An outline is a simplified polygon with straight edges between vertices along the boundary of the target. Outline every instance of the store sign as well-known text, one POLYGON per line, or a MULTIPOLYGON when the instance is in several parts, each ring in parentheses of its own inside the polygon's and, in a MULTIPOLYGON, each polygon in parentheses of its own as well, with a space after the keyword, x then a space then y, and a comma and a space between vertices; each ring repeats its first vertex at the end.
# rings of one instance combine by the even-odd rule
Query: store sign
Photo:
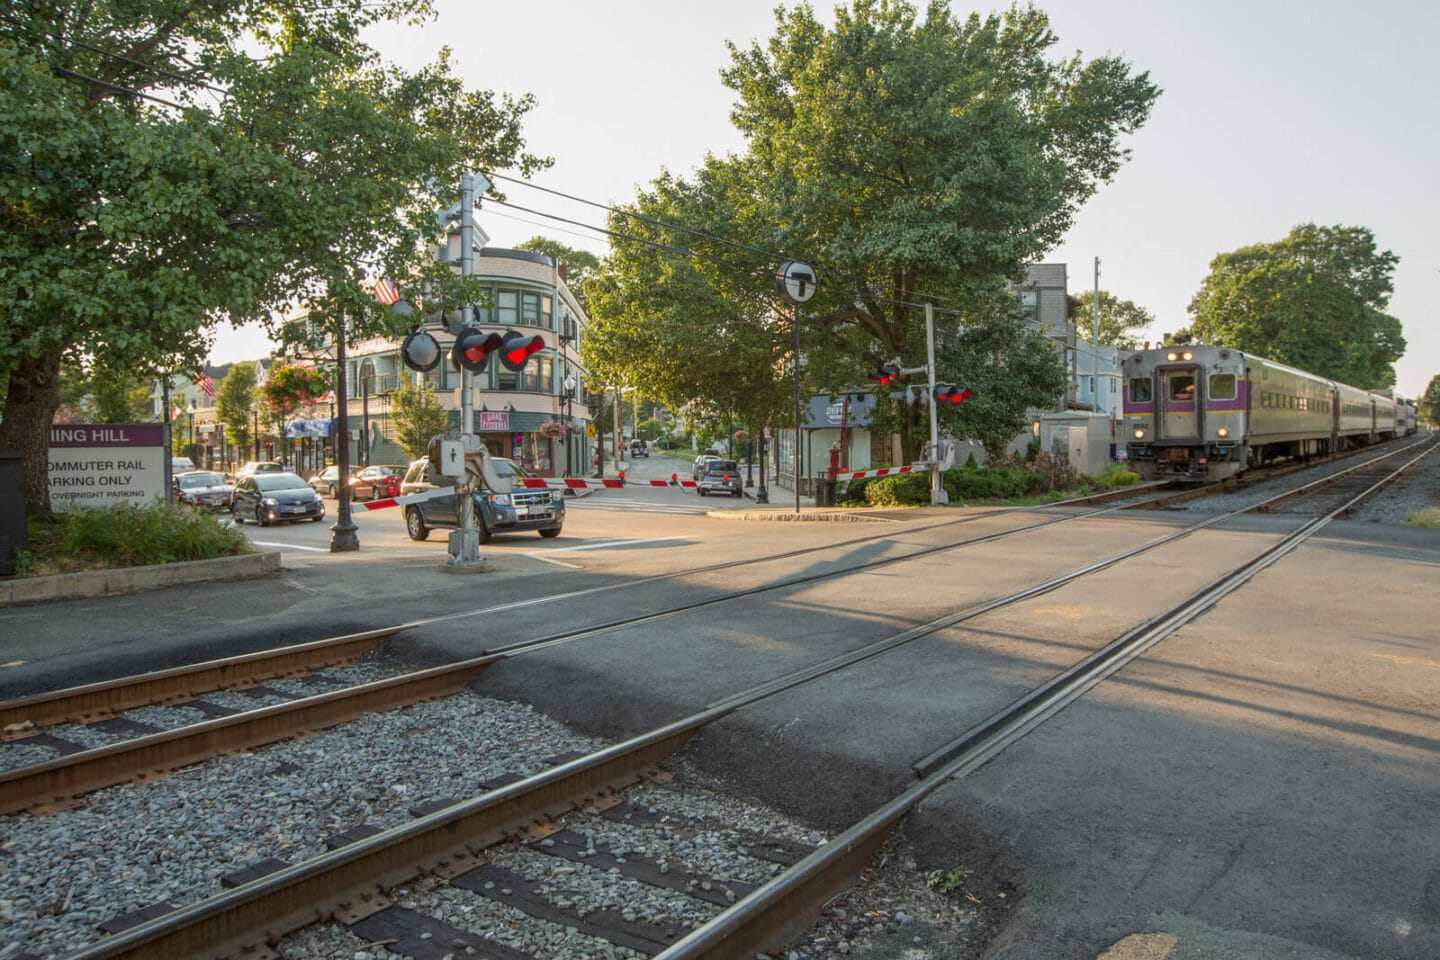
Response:
POLYGON ((146 423, 142 424, 66 424, 51 426, 49 444, 49 490, 52 509, 57 511, 103 508, 125 505, 144 505, 166 498, 165 480, 166 450, 163 424, 146 423))
POLYGON ((481 411, 479 415, 479 432, 510 432, 509 411, 481 411))

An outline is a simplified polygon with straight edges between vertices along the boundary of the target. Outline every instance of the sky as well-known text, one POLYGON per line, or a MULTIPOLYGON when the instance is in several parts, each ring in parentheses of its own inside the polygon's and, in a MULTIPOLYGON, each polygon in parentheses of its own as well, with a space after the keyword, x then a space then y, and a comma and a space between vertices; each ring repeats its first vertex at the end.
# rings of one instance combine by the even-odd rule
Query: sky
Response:
MULTIPOLYGON (((1301 222, 1367 227, 1380 247, 1400 256, 1389 312, 1401 320, 1409 349, 1396 365, 1399 394, 1417 397, 1440 368, 1440 327, 1433 320, 1440 293, 1440 136, 1435 99, 1440 90, 1440 4, 1393 0, 1313 0, 1302 5, 1284 0, 1054 0, 1041 4, 1058 38, 1055 56, 1118 54, 1163 89, 1146 126, 1125 140, 1132 158, 1081 210, 1065 241, 1040 259, 1066 263, 1072 295, 1092 288, 1095 257, 1100 259, 1100 288, 1143 306, 1156 317, 1152 338, 1188 324, 1187 307, 1217 254, 1255 243, 1278 241, 1301 222)), ((536 96, 538 103, 523 125, 528 149, 556 161, 535 183, 601 203, 624 203, 664 170, 685 176, 710 153, 738 152, 744 145, 728 119, 734 96, 718 79, 729 60, 726 39, 744 47, 774 35, 774 0, 552 0, 542 5, 460 0, 437 0, 438 19, 423 26, 378 28, 366 38, 394 63, 417 69, 448 44, 457 73, 473 88, 536 96)), ((483 204, 478 220, 496 246, 511 246, 537 234, 603 255, 604 239, 574 227, 483 204)), ((605 213, 506 183, 511 202, 600 226, 605 213)), ((224 362, 262 356, 270 350, 262 332, 222 331, 211 359, 224 362)), ((955 0, 958 14, 999 10, 955 0)), ((813 5, 828 23, 833 3, 813 5)))

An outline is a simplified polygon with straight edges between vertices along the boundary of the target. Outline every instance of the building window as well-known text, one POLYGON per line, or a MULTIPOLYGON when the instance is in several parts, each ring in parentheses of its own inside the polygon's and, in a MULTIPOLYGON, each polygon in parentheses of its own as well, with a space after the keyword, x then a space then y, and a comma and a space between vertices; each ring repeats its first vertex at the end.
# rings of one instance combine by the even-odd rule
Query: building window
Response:
POLYGON ((495 323, 506 326, 513 326, 517 324, 519 315, 518 303, 519 293, 514 290, 498 290, 495 295, 495 323))
POLYGON ((541 307, 541 296, 537 293, 520 293, 520 323, 529 326, 540 326, 542 322, 541 307))

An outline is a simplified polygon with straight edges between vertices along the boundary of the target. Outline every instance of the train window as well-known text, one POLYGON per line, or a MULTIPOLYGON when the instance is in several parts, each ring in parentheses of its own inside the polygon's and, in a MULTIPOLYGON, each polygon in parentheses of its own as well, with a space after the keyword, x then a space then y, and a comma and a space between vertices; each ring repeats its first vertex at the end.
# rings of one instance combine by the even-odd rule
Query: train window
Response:
POLYGON ((1232 374, 1215 374, 1210 377, 1209 384, 1209 399, 1214 400, 1232 400, 1236 398, 1236 376, 1232 374))
POLYGON ((1130 380, 1129 391, 1129 398, 1132 403, 1147 403, 1152 401, 1152 381, 1147 378, 1135 378, 1130 380))
POLYGON ((1171 401, 1189 401, 1194 399, 1194 378, 1188 375, 1173 375, 1168 379, 1169 397, 1171 401))

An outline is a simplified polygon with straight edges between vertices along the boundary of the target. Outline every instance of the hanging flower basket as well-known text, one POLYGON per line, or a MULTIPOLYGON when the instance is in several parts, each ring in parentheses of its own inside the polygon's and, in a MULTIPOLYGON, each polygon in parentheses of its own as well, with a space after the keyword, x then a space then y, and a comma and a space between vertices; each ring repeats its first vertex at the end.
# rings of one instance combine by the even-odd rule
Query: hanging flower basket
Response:
POLYGON ((565 433, 565 427, 560 423, 551 421, 545 423, 540 427, 539 432, 542 436, 552 439, 558 439, 564 437, 565 433))
POLYGON ((738 442, 745 442, 750 439, 750 435, 748 431, 743 429, 738 429, 732 435, 734 440, 738 442))

